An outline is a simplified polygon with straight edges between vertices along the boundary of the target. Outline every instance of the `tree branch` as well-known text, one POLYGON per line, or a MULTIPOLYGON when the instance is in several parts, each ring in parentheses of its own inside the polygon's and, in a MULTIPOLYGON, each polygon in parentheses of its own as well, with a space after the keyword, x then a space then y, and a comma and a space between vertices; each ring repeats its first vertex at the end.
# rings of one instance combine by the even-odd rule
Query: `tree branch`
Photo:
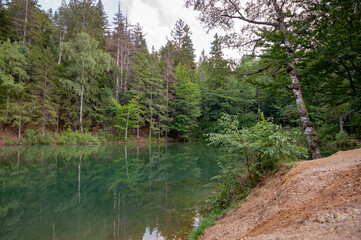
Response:
POLYGON ((241 12, 240 11, 238 7, 232 0, 228 0, 233 6, 238 14, 240 16, 235 16, 227 14, 222 14, 223 17, 227 17, 233 19, 239 19, 249 23, 260 25, 265 25, 270 26, 277 27, 277 24, 268 22, 258 21, 253 20, 245 18, 241 12))
POLYGON ((271 66, 269 65, 264 68, 260 69, 255 72, 245 73, 236 73, 237 75, 242 76, 246 76, 255 75, 260 73, 270 68, 271 66))

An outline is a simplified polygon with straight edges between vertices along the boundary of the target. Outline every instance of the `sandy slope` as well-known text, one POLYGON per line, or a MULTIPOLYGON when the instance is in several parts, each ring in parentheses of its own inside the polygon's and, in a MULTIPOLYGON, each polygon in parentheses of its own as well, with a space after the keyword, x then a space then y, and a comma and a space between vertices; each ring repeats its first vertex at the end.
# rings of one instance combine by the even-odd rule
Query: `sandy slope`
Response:
POLYGON ((230 212, 213 226, 207 229, 200 239, 291 239, 361 239, 361 149, 343 152, 339 152, 329 157, 317 160, 300 162, 291 170, 283 169, 279 170, 276 175, 259 184, 249 195, 246 199, 239 204, 236 210, 230 212))

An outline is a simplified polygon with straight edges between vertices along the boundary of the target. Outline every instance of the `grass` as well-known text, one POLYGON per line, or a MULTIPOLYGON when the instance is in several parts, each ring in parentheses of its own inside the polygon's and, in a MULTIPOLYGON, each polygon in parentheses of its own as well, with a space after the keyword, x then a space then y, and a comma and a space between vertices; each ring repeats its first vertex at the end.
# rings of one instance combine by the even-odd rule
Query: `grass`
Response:
POLYGON ((210 226, 214 225, 220 217, 224 216, 228 211, 235 208, 237 204, 233 204, 233 205, 226 209, 215 209, 211 212, 207 214, 207 216, 202 219, 199 224, 191 233, 189 237, 189 240, 197 240, 199 236, 203 234, 204 230, 210 226))

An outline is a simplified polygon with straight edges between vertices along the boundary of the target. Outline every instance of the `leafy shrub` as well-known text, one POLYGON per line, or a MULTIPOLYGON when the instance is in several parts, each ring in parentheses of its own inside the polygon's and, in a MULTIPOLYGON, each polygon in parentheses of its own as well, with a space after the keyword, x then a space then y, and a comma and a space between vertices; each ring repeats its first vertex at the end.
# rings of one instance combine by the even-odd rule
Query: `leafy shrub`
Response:
POLYGON ((5 136, 3 139, 3 143, 4 141, 5 145, 11 146, 9 145, 18 145, 22 143, 18 138, 13 139, 9 136, 5 136))
POLYGON ((225 164, 219 161, 218 164, 220 168, 220 173, 210 180, 214 180, 218 183, 215 190, 213 194, 209 196, 209 202, 214 209, 222 209, 227 207, 237 198, 242 198, 246 197, 252 185, 249 178, 246 177, 246 175, 242 174, 243 170, 243 164, 239 161, 233 162, 229 162, 229 161, 225 164))
POLYGON ((97 136, 98 140, 102 143, 112 142, 116 142, 117 140, 115 136, 111 133, 107 131, 103 130, 100 130, 97 136))
POLYGON ((357 146, 357 142, 353 140, 350 140, 348 135, 347 132, 344 131, 342 132, 337 133, 335 139, 334 143, 337 147, 342 148, 355 148, 357 146))
POLYGON ((56 143, 55 142, 55 140, 53 136, 50 132, 45 132, 44 135, 39 136, 38 139, 38 144, 44 145, 48 145, 56 143))
POLYGON ((25 134, 22 140, 23 144, 30 145, 37 145, 38 143, 38 139, 37 134, 35 130, 28 128, 30 129, 26 129, 25 134))
POLYGON ((335 134, 339 131, 339 127, 337 125, 333 124, 328 124, 324 123, 326 124, 320 125, 322 126, 318 128, 318 135, 322 142, 326 142, 325 143, 334 141, 335 137, 335 134))
POLYGON ((100 141, 96 136, 92 136, 90 133, 86 133, 82 134, 83 133, 76 131, 77 132, 73 132, 73 131, 69 129, 61 134, 58 140, 59 145, 60 144, 70 145, 74 144, 79 145, 94 144, 98 144, 101 142, 100 141))
POLYGON ((280 125, 276 125, 269 120, 267 121, 261 113, 261 119, 255 126, 248 128, 238 129, 239 124, 237 116, 231 116, 224 114, 219 121, 219 124, 223 130, 220 133, 210 134, 208 140, 213 144, 220 147, 226 154, 224 157, 225 163, 219 163, 221 170, 219 175, 213 178, 218 181, 218 192, 209 198, 213 203, 215 207, 221 207, 226 208, 232 201, 236 197, 246 196, 249 190, 259 179, 264 173, 275 170, 281 161, 288 161, 307 156, 308 150, 300 145, 296 140, 299 133, 283 129, 280 125))

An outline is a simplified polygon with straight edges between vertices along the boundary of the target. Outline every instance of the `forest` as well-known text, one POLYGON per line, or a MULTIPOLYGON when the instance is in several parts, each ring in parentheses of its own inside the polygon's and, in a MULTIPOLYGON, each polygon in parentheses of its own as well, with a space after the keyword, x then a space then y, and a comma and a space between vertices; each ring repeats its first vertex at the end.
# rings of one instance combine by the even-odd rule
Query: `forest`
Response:
POLYGON ((125 142, 130 134, 133 140, 142 136, 149 140, 166 139, 185 141, 205 139, 206 134, 220 132, 219 120, 223 114, 236 115, 240 128, 253 127, 263 114, 275 123, 290 129, 298 129, 304 133, 302 141, 307 145, 312 158, 318 158, 331 147, 353 147, 361 136, 361 3, 355 0, 293 1, 249 1, 243 6, 239 0, 222 1, 218 0, 186 0, 185 5, 199 12, 199 18, 207 29, 222 29, 222 33, 214 34, 210 53, 203 52, 197 60, 192 40, 192 29, 181 19, 175 22, 166 44, 158 50, 148 45, 141 25, 129 21, 119 3, 116 15, 107 17, 101 0, 75 0, 63 1, 59 9, 44 11, 36 0, 0 0, 0 134, 5 144, 64 143, 72 141, 69 136, 97 138, 94 142, 121 140, 125 142), (231 48, 241 52, 240 59, 227 59, 224 53, 224 48, 231 48), (244 23, 238 30, 238 22, 244 23))

